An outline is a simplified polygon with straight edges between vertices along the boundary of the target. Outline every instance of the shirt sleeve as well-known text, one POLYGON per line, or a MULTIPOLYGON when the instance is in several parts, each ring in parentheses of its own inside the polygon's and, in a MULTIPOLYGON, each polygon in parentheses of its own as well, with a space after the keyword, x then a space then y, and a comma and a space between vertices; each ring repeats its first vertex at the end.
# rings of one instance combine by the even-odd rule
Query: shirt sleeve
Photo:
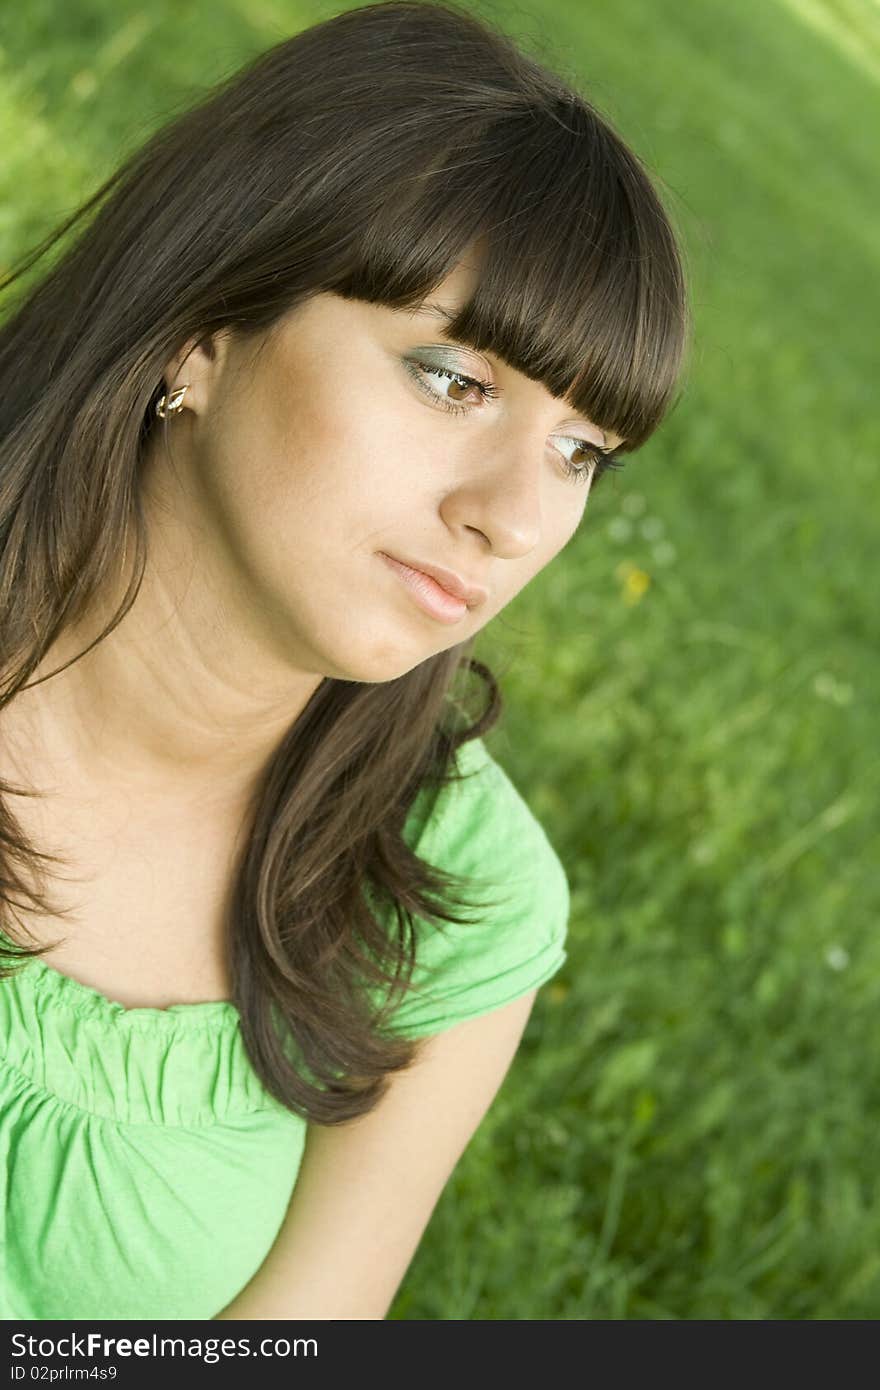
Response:
POLYGON ((392 1032, 409 1038, 435 1033, 506 1004, 550 979, 565 961, 570 898, 567 874, 545 831, 510 778, 477 737, 460 748, 457 767, 467 776, 442 788, 412 847, 430 864, 467 878, 460 891, 471 906, 461 910, 471 921, 434 926, 416 917, 416 964, 412 978, 416 987, 403 996, 388 1025, 392 1032))

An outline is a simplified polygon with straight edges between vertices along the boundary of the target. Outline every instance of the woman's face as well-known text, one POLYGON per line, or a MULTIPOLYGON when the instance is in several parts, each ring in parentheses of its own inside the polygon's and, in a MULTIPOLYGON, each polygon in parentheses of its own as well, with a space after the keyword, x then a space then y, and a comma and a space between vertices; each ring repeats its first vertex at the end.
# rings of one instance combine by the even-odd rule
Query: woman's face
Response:
POLYGON ((463 263, 429 297, 436 310, 401 311, 325 293, 314 297, 285 318, 257 355, 229 334, 213 339, 213 356, 200 344, 167 380, 171 389, 190 381, 183 414, 169 419, 170 448, 187 523, 198 538, 198 569, 228 620, 246 627, 290 666, 322 676, 365 682, 388 681, 476 633, 564 548, 579 524, 589 491, 590 445, 612 448, 619 442, 501 361, 445 339, 436 305, 452 313, 472 292, 475 270, 463 263), (410 567, 439 566, 485 592, 470 605, 449 600, 384 557, 410 567), (486 384, 492 396, 460 379, 462 375, 486 384))

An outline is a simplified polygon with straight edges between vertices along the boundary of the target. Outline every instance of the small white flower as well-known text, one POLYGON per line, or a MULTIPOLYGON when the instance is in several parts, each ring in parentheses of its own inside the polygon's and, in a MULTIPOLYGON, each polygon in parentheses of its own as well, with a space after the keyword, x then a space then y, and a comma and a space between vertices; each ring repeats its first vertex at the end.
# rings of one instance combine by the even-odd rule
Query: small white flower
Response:
POLYGON ((666 540, 662 540, 652 547, 652 555, 655 562, 660 565, 667 565, 673 563, 676 557, 677 553, 675 546, 670 542, 666 540))
POLYGON ((838 681, 831 672, 823 671, 816 674, 813 681, 813 689, 817 697, 842 706, 848 705, 852 703, 854 693, 853 688, 849 683, 838 681))
POLYGON ((632 533, 632 524, 624 517, 618 516, 611 519, 607 525, 607 531, 612 540, 622 542, 628 540, 632 533))
POLYGON ((644 513, 647 504, 644 495, 637 492, 630 492, 624 498, 621 504, 622 511, 629 517, 638 517, 644 513))
POLYGON ((828 948, 825 953, 825 960, 828 966, 833 970, 838 972, 843 970, 850 964, 850 957, 848 952, 844 947, 837 945, 833 945, 828 948))

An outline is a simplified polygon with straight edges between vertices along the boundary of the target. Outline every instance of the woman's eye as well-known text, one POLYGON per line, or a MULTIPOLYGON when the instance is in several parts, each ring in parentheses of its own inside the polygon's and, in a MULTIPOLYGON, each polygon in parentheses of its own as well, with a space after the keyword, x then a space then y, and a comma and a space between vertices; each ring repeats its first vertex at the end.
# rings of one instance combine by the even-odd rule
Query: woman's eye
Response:
POLYGON ((603 462, 601 448, 577 437, 559 437, 559 444, 570 447, 558 449, 565 461, 567 474, 573 477, 586 481, 594 471, 601 472, 603 462))
POLYGON ((483 382, 443 366, 420 361, 408 361, 404 364, 421 390, 443 407, 452 411, 467 410, 469 406, 476 405, 496 394, 496 388, 489 383, 483 382))

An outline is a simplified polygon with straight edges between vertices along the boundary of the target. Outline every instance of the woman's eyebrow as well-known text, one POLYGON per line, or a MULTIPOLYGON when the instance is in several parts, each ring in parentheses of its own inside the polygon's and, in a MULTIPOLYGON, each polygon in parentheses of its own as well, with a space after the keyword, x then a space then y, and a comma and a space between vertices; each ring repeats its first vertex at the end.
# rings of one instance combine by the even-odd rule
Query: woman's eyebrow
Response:
POLYGON ((412 311, 412 314, 430 314, 433 316, 442 318, 447 322, 452 322, 456 315, 456 311, 449 310, 445 308, 440 304, 431 302, 422 304, 416 309, 412 311))

